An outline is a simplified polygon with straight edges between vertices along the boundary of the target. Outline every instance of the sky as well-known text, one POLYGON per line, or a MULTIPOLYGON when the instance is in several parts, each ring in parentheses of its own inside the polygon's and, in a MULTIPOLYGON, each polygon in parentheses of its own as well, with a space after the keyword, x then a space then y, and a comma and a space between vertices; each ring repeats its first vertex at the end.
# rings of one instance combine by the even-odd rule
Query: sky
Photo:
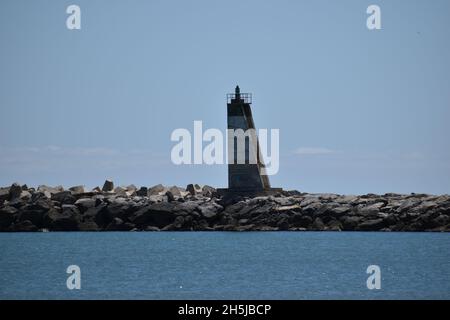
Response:
POLYGON ((227 165, 174 165, 169 154, 176 143, 170 140, 171 132, 179 127, 193 130, 193 121, 202 120, 204 128, 226 129, 226 96, 238 83, 242 91, 254 94, 252 107, 256 128, 280 129, 280 167, 278 173, 270 177, 272 186, 316 193, 364 194, 388 192, 450 194, 450 18, 450 1, 312 0, 236 0, 220 1, 204 0, 116 1, 96 0, 46 1, 2 0, 0 6, 0 187, 16 182, 36 187, 40 184, 95 187, 109 178, 119 185, 151 186, 157 184, 186 186, 189 182, 227 187, 227 165), (68 30, 66 7, 76 3, 81 9, 81 30, 68 30), (381 30, 368 30, 366 9, 373 3, 381 8, 381 30))

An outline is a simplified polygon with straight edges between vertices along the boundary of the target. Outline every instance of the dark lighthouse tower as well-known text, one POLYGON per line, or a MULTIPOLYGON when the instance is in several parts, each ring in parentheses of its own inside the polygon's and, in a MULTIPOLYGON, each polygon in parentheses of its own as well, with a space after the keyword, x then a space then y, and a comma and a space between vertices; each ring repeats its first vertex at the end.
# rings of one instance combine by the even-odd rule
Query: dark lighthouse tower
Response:
POLYGON ((260 152, 259 145, 251 109, 252 97, 252 93, 241 93, 239 86, 236 86, 234 93, 227 94, 227 125, 229 134, 228 137, 228 189, 219 189, 219 193, 249 195, 269 194, 281 191, 281 188, 271 188, 268 176, 262 174, 261 169, 265 166, 260 152), (238 135, 244 133, 243 140, 239 139, 238 135))

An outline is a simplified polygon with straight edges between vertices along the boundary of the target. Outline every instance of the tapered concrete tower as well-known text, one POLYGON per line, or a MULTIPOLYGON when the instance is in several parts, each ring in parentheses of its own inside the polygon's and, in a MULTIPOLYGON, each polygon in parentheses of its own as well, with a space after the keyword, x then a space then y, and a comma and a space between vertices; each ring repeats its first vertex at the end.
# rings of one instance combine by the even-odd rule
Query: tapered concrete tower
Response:
POLYGON ((268 176, 261 173, 264 163, 261 155, 255 126, 251 111, 252 97, 251 93, 241 93, 239 86, 236 86, 235 92, 227 95, 227 116, 228 138, 228 189, 219 189, 220 193, 251 195, 274 193, 283 190, 279 188, 271 188, 268 176))

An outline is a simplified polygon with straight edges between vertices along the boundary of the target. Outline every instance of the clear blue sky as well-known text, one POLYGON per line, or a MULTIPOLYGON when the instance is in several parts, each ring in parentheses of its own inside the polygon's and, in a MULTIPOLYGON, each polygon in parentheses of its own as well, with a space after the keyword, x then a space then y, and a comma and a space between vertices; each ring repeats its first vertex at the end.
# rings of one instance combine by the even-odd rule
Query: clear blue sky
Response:
POLYGON ((378 1, 349 0, 337 1, 264 0, 122 1, 98 0, 46 1, 1 0, 0 8, 0 185, 8 185, 15 181, 35 186, 42 184, 71 186, 81 184, 91 187, 102 184, 105 178, 111 178, 118 184, 152 185, 159 183, 183 186, 190 182, 226 187, 227 166, 174 166, 170 159, 170 133, 177 128, 192 128, 194 120, 202 120, 206 128, 226 128, 226 94, 239 84, 243 92, 252 92, 254 97, 253 110, 256 126, 262 128, 280 128, 280 172, 271 178, 272 185, 309 192, 364 193, 403 192, 450 193, 450 0, 378 1), (82 30, 71 31, 66 28, 66 7, 71 4, 80 5, 82 12, 82 30), (382 30, 370 31, 366 28, 366 9, 371 3, 381 6, 382 30))

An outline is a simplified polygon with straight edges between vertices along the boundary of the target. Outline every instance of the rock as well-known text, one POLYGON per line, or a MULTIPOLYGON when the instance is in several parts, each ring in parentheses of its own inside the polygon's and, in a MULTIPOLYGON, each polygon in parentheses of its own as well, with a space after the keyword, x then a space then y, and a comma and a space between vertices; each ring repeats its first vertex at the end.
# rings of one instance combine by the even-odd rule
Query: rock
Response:
MULTIPOLYGON (((247 224, 249 225, 238 226, 234 227, 235 230, 234 231, 244 232, 245 231, 251 231, 255 229, 255 225, 251 224, 247 224)), ((207 230, 208 228, 209 227, 204 228, 207 230)))
POLYGON ((14 217, 18 212, 19 211, 15 208, 10 206, 6 206, 2 208, 0 208, 0 231, 6 231, 7 228, 13 223, 15 219, 14 217))
POLYGON ((309 215, 316 215, 319 211, 324 205, 322 203, 318 202, 313 202, 303 207, 304 203, 303 200, 300 205, 302 208, 303 206, 302 210, 303 212, 309 215))
POLYGON ((193 184, 188 184, 186 187, 186 191, 190 193, 188 194, 195 195, 196 195, 197 192, 193 184))
POLYGON ((207 197, 211 197, 215 195, 217 192, 218 191, 214 188, 210 186, 206 185, 204 185, 201 190, 202 190, 202 194, 207 197))
POLYGON ((40 185, 37 190, 37 191, 45 193, 46 192, 50 193, 51 194, 58 193, 64 191, 64 188, 61 186, 54 187, 50 187, 45 185, 40 185))
POLYGON ((44 214, 48 211, 46 210, 42 210, 30 208, 23 211, 19 214, 18 221, 28 221, 32 222, 32 224, 40 228, 43 224, 43 220, 44 214))
POLYGON ((62 213, 57 212, 55 209, 52 209, 47 212, 44 217, 44 226, 50 230, 59 231, 74 231, 79 230, 79 224, 81 220, 81 217, 78 210, 76 206, 70 205, 64 205, 62 209, 62 213))
POLYGON ((31 195, 31 202, 35 202, 41 199, 49 200, 51 198, 51 194, 47 191, 43 192, 37 191, 31 195))
POLYGON ((0 205, 2 205, 5 200, 6 202, 9 198, 9 188, 0 188, 0 205))
POLYGON ((80 186, 82 185, 78 186, 74 186, 69 188, 69 192, 70 190, 72 194, 77 194, 84 193, 84 186, 80 186))
POLYGON ((113 181, 109 180, 105 180, 104 184, 102 188, 102 191, 105 192, 112 192, 114 189, 114 185, 113 181))
POLYGON ((280 206, 275 208, 275 210, 279 212, 294 211, 301 208, 300 207, 298 204, 293 204, 295 205, 280 206))
POLYGON ((141 187, 139 188, 141 189, 137 190, 136 195, 139 196, 144 197, 148 195, 148 188, 146 187, 141 187))
POLYGON ((96 199, 90 198, 81 198, 76 201, 75 204, 80 210, 82 212, 84 212, 91 208, 95 207, 96 203, 96 199))
POLYGON ((28 191, 26 190, 22 190, 21 194, 20 195, 20 199, 27 201, 31 199, 32 198, 32 194, 28 191))
POLYGON ((295 206, 300 207, 299 203, 301 202, 297 199, 292 197, 276 197, 272 196, 267 199, 283 207, 290 206, 295 206))
POLYGON ((330 215, 336 218, 339 218, 350 212, 352 210, 352 206, 348 205, 342 205, 332 208, 330 211, 330 215))
POLYGON ((223 207, 213 202, 203 205, 199 207, 200 212, 203 217, 209 220, 211 220, 217 217, 218 211, 219 213, 222 209, 223 211, 223 207))
POLYGON ((358 213, 362 215, 368 215, 366 216, 373 215, 377 215, 382 207, 386 205, 385 204, 384 202, 378 202, 367 206, 363 206, 363 205, 358 208, 358 213))
POLYGON ((181 191, 183 191, 182 189, 176 186, 173 186, 169 188, 169 190, 172 194, 173 196, 177 197, 181 197, 181 191))
POLYGON ((295 213, 291 218, 291 224, 295 226, 296 227, 308 228, 312 223, 313 221, 311 217, 306 215, 304 215, 301 213, 295 213))
POLYGON ((133 194, 135 194, 136 190, 137 192, 137 187, 133 184, 131 184, 127 186, 126 189, 128 191, 133 194))
POLYGON ((24 185, 14 184, 8 188, 0 188, 0 231, 42 230, 59 231, 79 230, 86 231, 106 230, 111 231, 140 230, 197 230, 208 231, 212 230, 229 231, 278 230, 301 231, 307 230, 352 231, 450 231, 450 196, 410 195, 383 195, 343 196, 332 194, 313 194, 284 192, 277 195, 252 197, 236 196, 220 197, 214 188, 190 183, 185 189, 174 186, 168 189, 159 184, 149 189, 142 187, 138 190, 134 185, 113 188, 114 192, 109 191, 85 192, 81 186, 73 187, 66 191, 61 187, 39 186, 37 191, 24 185))
POLYGON ((384 224, 387 226, 391 226, 397 224, 397 223, 399 219, 396 214, 388 214, 384 219, 384 224))
POLYGON ((278 222, 277 221, 277 226, 279 229, 280 230, 287 230, 289 229, 289 225, 288 216, 282 214, 278 222))
POLYGON ((27 220, 23 221, 21 221, 13 225, 13 231, 20 232, 31 232, 38 231, 38 229, 31 221, 27 220))
POLYGON ((401 204, 396 211, 399 213, 405 212, 420 204, 421 201, 416 199, 408 199, 410 200, 402 201, 401 204))
POLYGON ((159 195, 165 193, 166 189, 163 185, 159 184, 152 187, 148 190, 148 196, 155 195, 159 195))
POLYGON ((100 231, 100 229, 96 223, 92 220, 87 220, 78 224, 79 231, 100 231))
POLYGON ((317 217, 314 221, 312 225, 312 230, 316 231, 320 231, 324 230, 325 226, 322 220, 320 219, 322 218, 317 217))
POLYGON ((144 227, 149 225, 159 227, 157 228, 162 228, 174 222, 176 217, 172 210, 176 207, 172 203, 166 202, 162 202, 146 206, 138 210, 130 220, 133 223, 138 226, 144 227))
POLYGON ((326 230, 331 231, 341 231, 343 228, 342 223, 337 220, 333 218, 332 219, 328 221, 326 226, 326 230))
POLYGON ((199 201, 186 201, 188 202, 184 202, 177 204, 174 208, 174 212, 178 215, 191 215, 198 216, 197 212, 200 212, 200 205, 199 201))
POLYGON ((106 228, 107 231, 128 231, 133 229, 134 227, 134 225, 129 223, 123 223, 125 222, 121 219, 116 217, 111 222, 106 228))
POLYGON ((168 225, 161 230, 166 231, 174 231, 179 230, 177 231, 184 230, 188 230, 188 229, 184 227, 185 223, 185 221, 184 217, 180 216, 177 216, 175 220, 172 224, 168 225))
POLYGON ((61 192, 55 193, 51 195, 51 199, 58 202, 62 204, 74 204, 76 200, 76 198, 72 195, 71 191, 63 191, 61 192))
POLYGON ((86 221, 87 220, 93 220, 99 227, 103 227, 107 225, 110 221, 111 220, 105 221, 103 209, 104 211, 107 206, 108 205, 103 203, 93 207, 92 207, 86 210, 83 215, 83 219, 86 221))
POLYGON ((175 200, 175 198, 172 192, 170 190, 166 192, 165 195, 167 198, 168 202, 176 201, 175 200))
POLYGON ((119 186, 113 189, 115 190, 112 192, 116 193, 117 196, 122 196, 127 197, 128 193, 127 195, 127 189, 123 187, 119 186))
POLYGON ((131 214, 132 209, 132 205, 125 201, 115 201, 106 206, 99 210, 95 218, 97 224, 103 227, 107 226, 115 218, 119 218, 123 220, 127 220, 131 214))
POLYGON ((159 231, 161 230, 157 227, 153 226, 147 226, 145 229, 145 231, 149 231, 156 232, 154 231, 159 231))
POLYGON ((342 229, 345 231, 353 231, 357 226, 360 222, 362 218, 361 217, 353 216, 346 216, 342 218, 341 217, 342 225, 342 229))
POLYGON ((167 196, 163 195, 152 195, 148 196, 150 203, 155 203, 159 202, 168 201, 167 196))
POLYGON ((20 185, 16 183, 14 183, 10 186, 9 191, 9 198, 8 200, 10 201, 15 199, 20 198, 21 192, 22 194, 22 189, 20 185))
POLYGON ((352 204, 357 202, 358 201, 358 197, 354 195, 345 195, 347 196, 342 196, 335 199, 335 203, 336 202, 340 204, 352 204))
POLYGON ((356 230, 363 231, 377 231, 385 227, 385 223, 383 219, 374 219, 376 220, 371 220, 365 221, 361 223, 357 226, 356 230))
POLYGON ((203 219, 197 222, 193 223, 193 230, 196 231, 206 231, 210 229, 208 222, 205 220, 203 219))

